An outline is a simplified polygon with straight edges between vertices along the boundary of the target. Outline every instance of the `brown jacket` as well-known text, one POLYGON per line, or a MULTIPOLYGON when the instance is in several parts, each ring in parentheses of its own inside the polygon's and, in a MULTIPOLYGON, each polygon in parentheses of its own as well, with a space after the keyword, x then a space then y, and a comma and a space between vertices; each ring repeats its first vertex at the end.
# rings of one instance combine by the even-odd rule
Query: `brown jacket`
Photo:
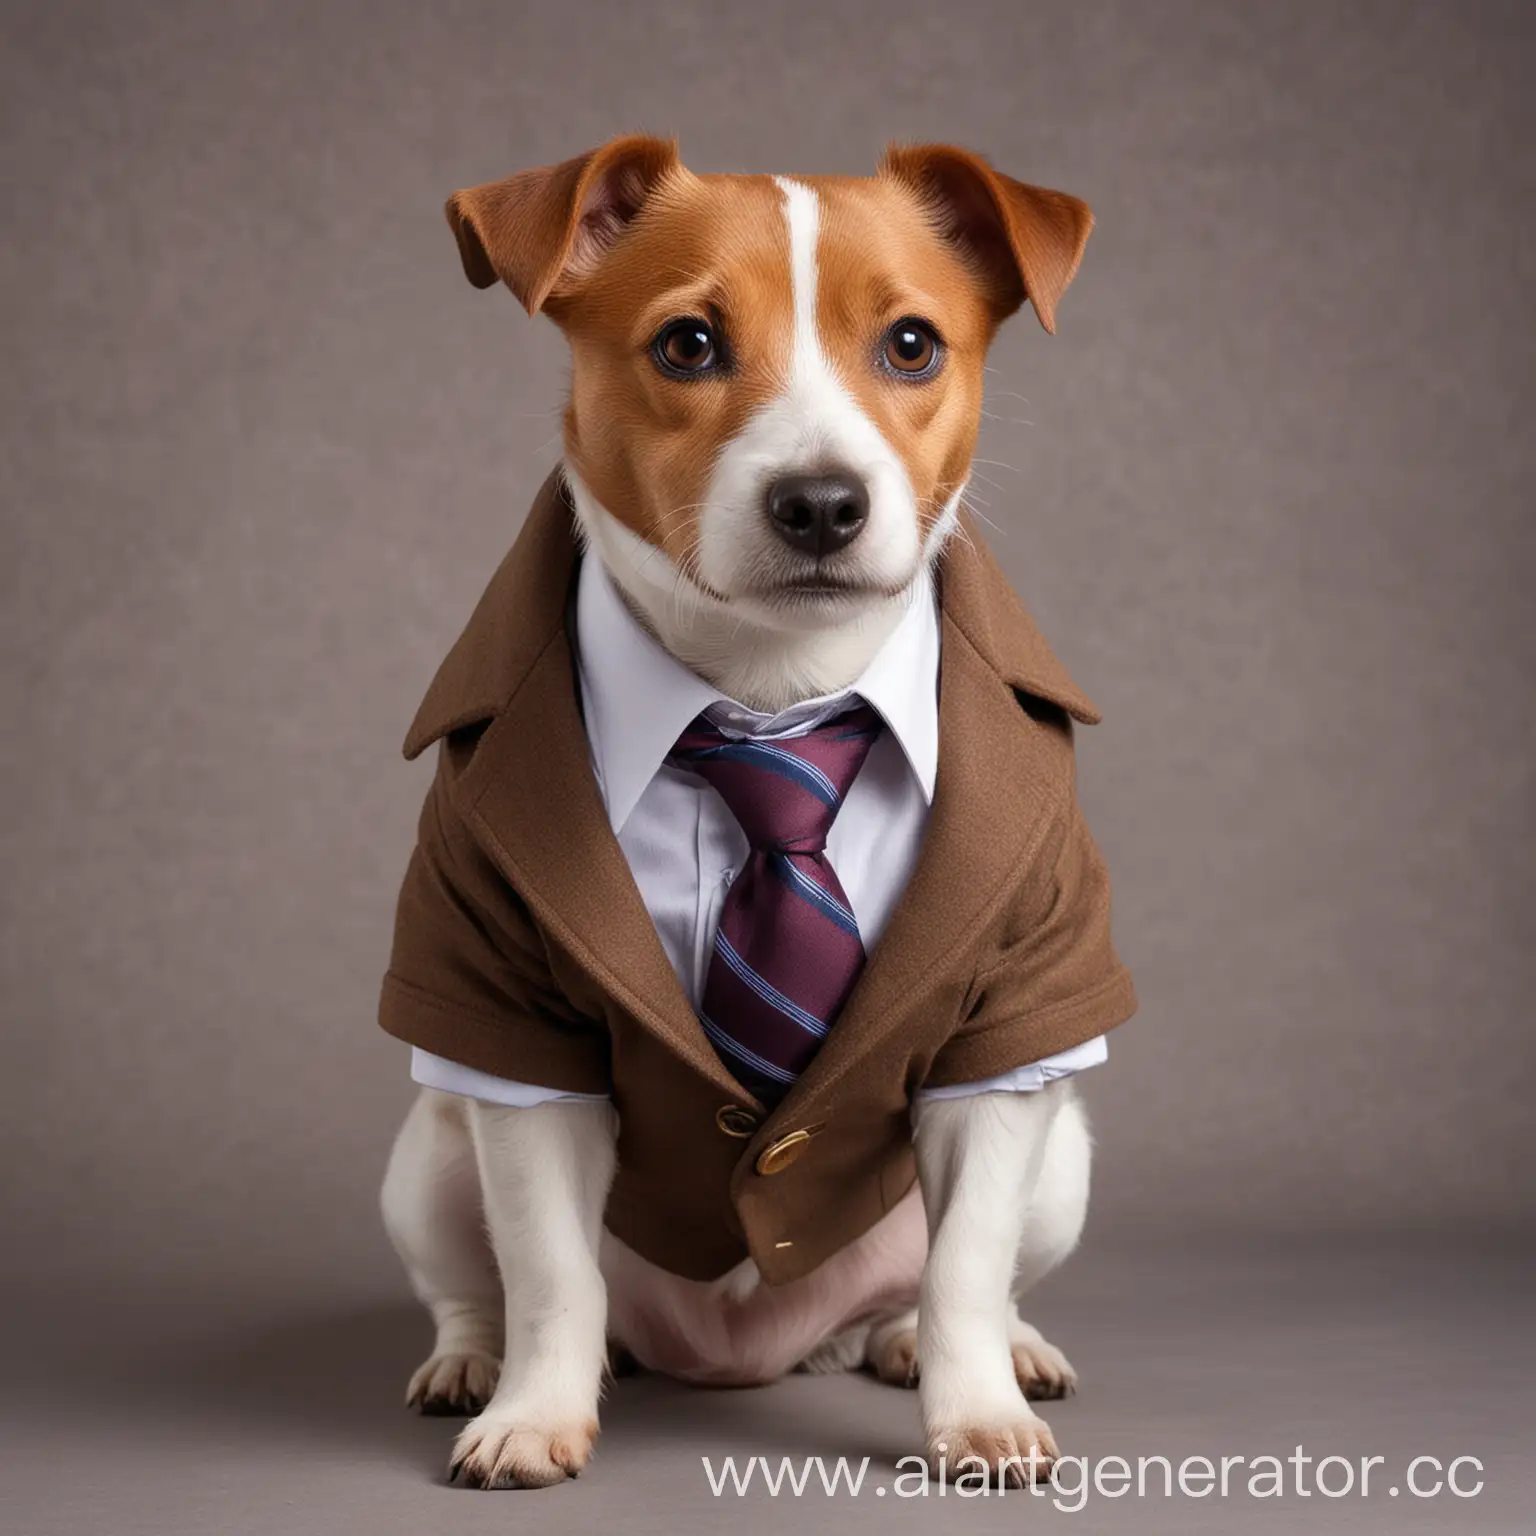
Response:
POLYGON ((909 1107, 915 1089, 995 1075, 1082 1042, 1128 1019, 1136 1006, 1130 978, 1111 947, 1107 873, 1075 800, 1071 722, 1099 718, 1045 643, 974 532, 951 542, 941 564, 940 767, 920 863, 840 1018, 803 1075, 772 1114, 737 1083, 707 1040, 665 954, 601 805, 579 709, 566 607, 579 556, 559 475, 550 476, 513 547, 429 689, 404 746, 408 758, 443 742, 401 895, 379 1018, 390 1034, 467 1066, 501 1076, 579 1091, 611 1091, 619 1116, 618 1168, 606 1218, 612 1232, 646 1258, 687 1278, 715 1278, 749 1254, 772 1285, 800 1277, 866 1230, 902 1197, 914 1179, 909 1107))

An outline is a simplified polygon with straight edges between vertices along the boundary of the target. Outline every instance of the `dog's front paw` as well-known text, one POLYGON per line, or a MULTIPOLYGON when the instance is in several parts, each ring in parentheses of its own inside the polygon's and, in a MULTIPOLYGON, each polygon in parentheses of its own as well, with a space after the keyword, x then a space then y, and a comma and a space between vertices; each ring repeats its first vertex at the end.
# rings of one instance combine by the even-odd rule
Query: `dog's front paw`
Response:
POLYGON ((985 1470, 990 1483, 999 1486, 1023 1487, 1046 1478, 1060 1454, 1049 1426, 1020 1402, 1023 1413, 1006 1420, 931 1432, 928 1436, 928 1464, 937 1473, 941 1470, 949 1482, 985 1470))
POLYGON ((468 1415, 480 1412, 491 1399, 500 1374, 501 1362, 493 1356, 479 1351, 433 1354, 413 1373, 407 1389, 406 1406, 426 1415, 468 1415))
POLYGON ((552 1486, 577 1476, 587 1464, 599 1428, 594 1418, 560 1423, 537 1422, 533 1416, 491 1409, 468 1424, 456 1440, 447 1480, 464 1486, 487 1489, 532 1488, 552 1486))

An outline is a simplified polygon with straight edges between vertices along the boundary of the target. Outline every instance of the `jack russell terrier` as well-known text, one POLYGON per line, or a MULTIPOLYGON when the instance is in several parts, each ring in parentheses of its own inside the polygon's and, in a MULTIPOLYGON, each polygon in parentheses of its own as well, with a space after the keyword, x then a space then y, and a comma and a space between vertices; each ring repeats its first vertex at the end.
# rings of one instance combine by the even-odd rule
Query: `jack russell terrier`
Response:
POLYGON ((468 277, 554 319, 572 348, 563 458, 418 712, 405 751, 440 750, 399 904, 380 1022, 411 1046, 419 1094, 393 1148, 381 1200, 388 1230, 437 1334, 407 1396, 424 1413, 475 1413, 454 1447, 449 1479, 484 1488, 546 1486, 579 1474, 592 1452, 605 1371, 620 1358, 698 1384, 745 1384, 859 1366, 918 1392, 927 1455, 1017 1484, 1052 1464, 1057 1446, 1029 1400, 1069 1394, 1077 1380, 1065 1356, 1019 1316, 1016 1299, 1075 1248, 1086 1213, 1091 1141, 1070 1076, 1104 1058, 1103 1034, 1133 1014, 1136 998, 1110 939, 1108 880, 1073 789, 1073 725, 1098 719, 1013 594, 961 505, 982 411, 984 357, 998 325, 1027 299, 1048 332, 1091 228, 1085 203, 1011 179, 953 146, 892 147, 872 178, 691 174, 669 141, 633 135, 570 161, 455 193, 446 207, 468 277))

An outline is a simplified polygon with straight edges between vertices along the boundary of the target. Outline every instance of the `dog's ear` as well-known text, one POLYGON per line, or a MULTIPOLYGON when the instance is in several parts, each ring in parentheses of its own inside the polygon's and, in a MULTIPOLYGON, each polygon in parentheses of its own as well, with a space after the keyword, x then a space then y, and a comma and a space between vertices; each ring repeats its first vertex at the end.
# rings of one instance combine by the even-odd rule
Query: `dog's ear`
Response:
POLYGON ((1046 332, 1055 333, 1055 306, 1073 278, 1094 221, 1088 205, 1073 196, 1020 182, 994 170, 982 157, 951 145, 890 145, 879 171, 907 185, 929 206, 943 236, 964 250, 978 267, 998 319, 1013 313, 1027 296, 1046 332))
POLYGON ((444 209, 459 246, 466 277, 478 288, 487 288, 502 280, 532 315, 591 271, 664 178, 681 170, 675 141, 637 135, 618 138, 580 157, 453 193, 444 209))

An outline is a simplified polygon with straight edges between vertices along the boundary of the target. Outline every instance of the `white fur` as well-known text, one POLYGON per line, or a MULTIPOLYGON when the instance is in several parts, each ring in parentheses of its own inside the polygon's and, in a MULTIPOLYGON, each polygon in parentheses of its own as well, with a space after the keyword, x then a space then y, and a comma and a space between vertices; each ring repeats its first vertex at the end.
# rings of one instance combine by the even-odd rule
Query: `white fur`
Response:
POLYGON ((596 552, 635 612, 671 654, 719 687, 725 695, 755 710, 774 713, 796 702, 845 689, 862 674, 921 587, 916 581, 900 594, 868 600, 835 615, 823 614, 821 628, 798 627, 790 615, 779 624, 761 623, 734 603, 723 603, 702 589, 659 548, 647 542, 612 515, 595 499, 568 462, 564 469, 581 529, 589 548, 596 552))

